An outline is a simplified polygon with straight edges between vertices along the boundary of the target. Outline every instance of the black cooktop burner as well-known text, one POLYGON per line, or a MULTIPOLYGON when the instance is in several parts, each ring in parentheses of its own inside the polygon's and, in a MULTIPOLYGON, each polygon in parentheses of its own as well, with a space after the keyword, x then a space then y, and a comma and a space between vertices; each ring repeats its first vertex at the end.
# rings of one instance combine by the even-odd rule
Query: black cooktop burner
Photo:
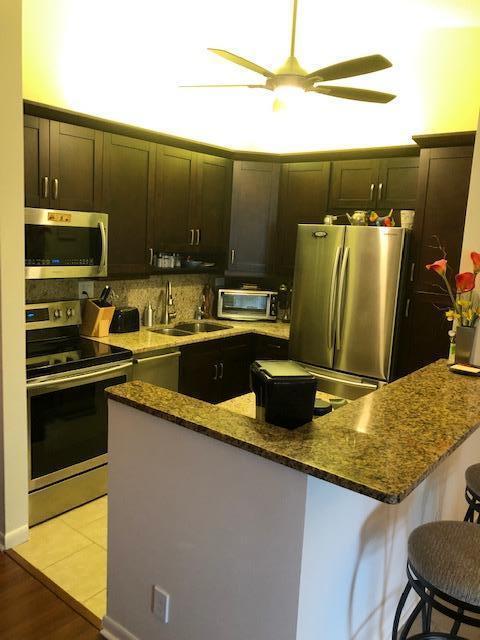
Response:
POLYGON ((70 336, 41 340, 27 341, 27 379, 35 378, 109 363, 127 360, 132 357, 132 352, 126 349, 97 342, 89 339, 76 336, 70 336))

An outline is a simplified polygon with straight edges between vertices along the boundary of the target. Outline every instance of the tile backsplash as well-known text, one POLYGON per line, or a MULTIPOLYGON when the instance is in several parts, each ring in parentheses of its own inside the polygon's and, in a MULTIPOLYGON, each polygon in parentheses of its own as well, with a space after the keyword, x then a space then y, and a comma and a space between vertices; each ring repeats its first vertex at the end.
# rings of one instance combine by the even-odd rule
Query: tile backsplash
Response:
MULTIPOLYGON (((166 284, 169 279, 172 283, 172 291, 177 314, 176 322, 193 319, 196 308, 200 305, 203 286, 210 281, 209 275, 201 274, 183 275, 159 276, 153 276, 147 279, 123 280, 113 280, 109 283, 114 293, 112 301, 116 306, 134 306, 139 308, 141 316, 146 305, 150 302, 154 309, 161 309, 163 303, 166 284)), ((68 279, 50 280, 26 280, 26 299, 28 303, 43 301, 78 299, 78 280, 68 279)), ((97 298, 107 282, 94 281, 94 294, 97 298)))

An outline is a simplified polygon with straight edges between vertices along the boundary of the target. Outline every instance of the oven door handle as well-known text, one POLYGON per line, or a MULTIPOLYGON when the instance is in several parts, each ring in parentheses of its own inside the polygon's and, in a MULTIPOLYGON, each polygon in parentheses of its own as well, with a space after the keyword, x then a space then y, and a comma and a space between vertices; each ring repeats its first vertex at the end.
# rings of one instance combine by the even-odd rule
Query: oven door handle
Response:
POLYGON ((101 256, 100 260, 99 271, 101 272, 107 265, 107 242, 105 224, 101 221, 97 223, 100 230, 102 246, 101 256))
POLYGON ((105 369, 93 371, 88 373, 61 378, 57 378, 38 382, 27 383, 27 391, 59 386, 60 385, 67 385, 72 382, 77 383, 78 381, 89 380, 96 378, 99 380, 103 379, 110 374, 115 373, 115 374, 121 371, 132 367, 132 362, 127 363, 105 369))

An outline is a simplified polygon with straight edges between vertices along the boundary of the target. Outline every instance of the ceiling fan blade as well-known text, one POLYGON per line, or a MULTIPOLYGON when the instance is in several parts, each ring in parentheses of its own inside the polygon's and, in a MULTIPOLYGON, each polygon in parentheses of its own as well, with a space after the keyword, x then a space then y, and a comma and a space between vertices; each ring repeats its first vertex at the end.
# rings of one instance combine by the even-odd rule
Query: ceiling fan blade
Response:
POLYGON ((346 87, 321 85, 308 90, 318 93, 346 99, 353 100, 377 103, 387 103, 397 97, 393 94, 362 89, 346 87))
POLYGON ((250 61, 235 54, 221 49, 209 48, 207 49, 231 62, 251 70, 264 76, 270 78, 274 76, 273 72, 270 71, 250 61))
POLYGON ((205 84, 203 85, 179 85, 179 88, 257 88, 261 89, 270 90, 265 85, 259 84, 258 85, 254 84, 218 84, 220 85, 214 84, 205 84))
POLYGON ((338 79, 366 74, 392 67, 392 63, 382 55, 376 54, 346 61, 320 69, 308 74, 305 78, 320 81, 329 81, 338 79))

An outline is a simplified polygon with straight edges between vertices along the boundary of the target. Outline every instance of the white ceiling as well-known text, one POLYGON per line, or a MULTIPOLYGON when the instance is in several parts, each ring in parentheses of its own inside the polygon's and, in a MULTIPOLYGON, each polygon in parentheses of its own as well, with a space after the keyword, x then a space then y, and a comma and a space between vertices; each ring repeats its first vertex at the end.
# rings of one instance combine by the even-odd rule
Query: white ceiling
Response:
POLYGON ((394 68, 339 83, 397 93, 398 99, 387 105, 372 105, 309 94, 285 113, 273 114, 271 93, 246 89, 180 89, 179 84, 259 82, 260 77, 209 53, 207 47, 225 48, 274 70, 288 55, 291 8, 291 0, 97 0, 24 0, 24 97, 178 135, 235 148, 289 151, 408 143, 412 134, 474 128, 480 102, 480 0, 299 0, 297 55, 302 65, 309 70, 357 56, 380 52, 392 60, 394 68))

